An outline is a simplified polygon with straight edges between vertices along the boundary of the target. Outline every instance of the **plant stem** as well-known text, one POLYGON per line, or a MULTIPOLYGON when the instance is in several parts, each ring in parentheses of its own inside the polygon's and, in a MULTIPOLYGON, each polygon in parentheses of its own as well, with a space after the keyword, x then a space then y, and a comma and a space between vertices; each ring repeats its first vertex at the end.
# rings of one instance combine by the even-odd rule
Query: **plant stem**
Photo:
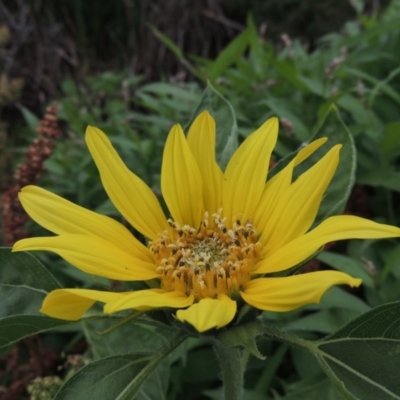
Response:
POLYGON ((242 349, 228 347, 217 340, 212 342, 214 350, 218 358, 222 374, 224 390, 224 400, 241 400, 243 391, 243 379, 242 356, 242 349))

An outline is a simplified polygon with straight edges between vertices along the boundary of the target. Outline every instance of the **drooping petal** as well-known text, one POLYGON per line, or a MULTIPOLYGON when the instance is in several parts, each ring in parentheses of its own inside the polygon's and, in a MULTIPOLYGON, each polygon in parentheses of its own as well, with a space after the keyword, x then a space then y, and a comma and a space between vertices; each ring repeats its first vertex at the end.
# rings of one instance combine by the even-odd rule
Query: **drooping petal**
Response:
POLYGON ((128 169, 115 150, 107 137, 101 130, 89 126, 87 129, 85 139, 92 156, 98 168, 103 185, 110 199, 129 223, 145 236, 153 240, 157 238, 157 234, 169 228, 167 221, 160 205, 153 191, 137 176, 128 169))
POLYGON ((267 229, 268 222, 283 194, 292 183, 292 179, 294 167, 298 165, 310 156, 327 141, 327 138, 321 138, 314 141, 305 147, 301 149, 290 163, 273 177, 267 181, 260 201, 254 215, 253 224, 262 232, 267 229))
POLYGON ((109 217, 92 212, 46 190, 36 186, 25 186, 19 194, 19 198, 25 210, 31 217, 35 221, 43 227, 48 230, 59 235, 66 234, 73 234, 92 235, 103 239, 129 252, 134 248, 135 253, 142 254, 144 259, 152 260, 151 252, 132 235, 126 227, 109 217))
POLYGON ((334 241, 349 239, 375 239, 396 237, 400 237, 400 228, 388 225, 378 223, 362 218, 354 216, 334 216, 325 220, 315 228, 309 232, 297 238, 271 253, 267 251, 263 251, 261 255, 263 260, 258 263, 254 273, 261 274, 281 271, 297 265, 309 257, 325 244, 334 241))
POLYGON ((232 300, 224 294, 219 294, 217 299, 205 298, 196 303, 184 310, 178 310, 176 314, 177 319, 183 322, 187 322, 193 326, 198 332, 204 332, 210 329, 215 328, 219 329, 225 326, 231 322, 235 316, 237 307, 236 302, 232 300))
POLYGON ((278 120, 274 117, 265 122, 262 126, 248 137, 240 146, 233 155, 228 164, 225 171, 223 185, 222 202, 224 214, 227 218, 227 223, 230 227, 234 219, 238 218, 239 220, 253 219, 256 208, 263 192, 268 170, 271 154, 276 143, 278 131, 278 120))
POLYGON ((320 271, 316 272, 308 273, 286 277, 268 278, 261 278, 252 280, 247 283, 244 291, 240 293, 245 302, 260 310, 276 311, 281 312, 289 311, 310 303, 319 303, 322 296, 329 288, 335 285, 342 284, 350 285, 352 287, 357 287, 362 283, 361 279, 354 278, 344 273, 336 271, 320 271))
POLYGON ((323 196, 327 188, 333 177, 339 162, 339 151, 342 145, 336 145, 327 154, 312 167, 305 172, 291 185, 287 189, 281 196, 279 202, 277 202, 274 210, 266 224, 267 227, 262 235, 262 240, 265 244, 267 249, 271 252, 281 247, 295 238, 305 233, 314 221, 316 216, 323 196))
POLYGON ((161 176, 161 188, 165 201, 174 220, 182 224, 187 224, 195 228, 199 227, 204 215, 202 177, 199 168, 187 142, 181 127, 176 124, 171 130, 168 136, 164 149, 161 176))
POLYGON ((117 300, 127 295, 127 293, 118 293, 84 289, 58 289, 49 293, 44 300, 40 312, 54 318, 73 321, 79 320, 86 311, 97 301, 105 303, 117 300))
POLYGON ((104 308, 104 312, 108 314, 128 309, 133 309, 141 311, 146 311, 151 309, 164 308, 184 308, 189 306, 193 303, 194 299, 193 295, 188 296, 183 293, 178 291, 166 292, 161 289, 150 289, 146 290, 142 290, 129 293, 128 295, 107 303, 104 308))
POLYGON ((221 206, 221 197, 223 174, 219 166, 215 160, 215 150, 216 132, 215 121, 206 110, 195 119, 190 128, 187 138, 188 144, 200 169, 203 180, 203 199, 205 210, 211 214, 218 211, 221 206))
POLYGON ((87 273, 111 279, 126 281, 138 281, 147 280, 159 277, 159 273, 156 271, 155 264, 142 259, 140 254, 135 254, 133 251, 127 252, 111 243, 97 237, 85 235, 63 235, 52 237, 43 237, 24 239, 17 242, 13 247, 13 251, 26 251, 41 250, 54 252, 79 269, 87 273))

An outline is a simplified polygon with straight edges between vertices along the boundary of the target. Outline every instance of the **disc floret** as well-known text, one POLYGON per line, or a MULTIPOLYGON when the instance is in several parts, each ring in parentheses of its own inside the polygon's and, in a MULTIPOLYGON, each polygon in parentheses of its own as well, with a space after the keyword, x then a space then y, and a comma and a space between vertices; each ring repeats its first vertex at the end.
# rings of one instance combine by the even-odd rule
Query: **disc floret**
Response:
POLYGON ((251 279, 251 273, 259 257, 261 243, 257 241, 257 232, 249 220, 243 223, 239 219, 235 219, 230 229, 226 224, 226 218, 222 216, 222 208, 218 213, 214 213, 210 222, 209 213, 205 213, 199 229, 186 225, 181 226, 177 221, 168 220, 171 230, 160 233, 158 239, 149 243, 149 247, 153 253, 157 269, 161 276, 161 288, 167 291, 180 291, 188 295, 192 294, 197 301, 204 298, 215 298, 220 294, 225 294, 231 297, 243 289, 247 281, 251 279))

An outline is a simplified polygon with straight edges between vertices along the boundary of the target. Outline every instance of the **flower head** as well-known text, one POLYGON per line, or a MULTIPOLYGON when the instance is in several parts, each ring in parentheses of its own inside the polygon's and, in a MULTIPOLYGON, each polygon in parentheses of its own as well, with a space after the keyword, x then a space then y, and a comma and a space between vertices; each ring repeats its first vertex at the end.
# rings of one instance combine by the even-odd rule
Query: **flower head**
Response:
POLYGON ((203 112, 193 123, 186 138, 180 126, 176 125, 171 129, 165 145, 161 175, 161 189, 171 217, 166 217, 153 191, 137 176, 127 169, 104 133, 97 128, 87 127, 86 142, 99 171, 103 185, 114 205, 131 225, 148 239, 143 245, 121 224, 110 218, 87 210, 38 187, 28 186, 21 191, 20 199, 25 209, 34 220, 58 236, 23 239, 14 245, 13 251, 45 250, 55 252, 84 272, 120 281, 145 281, 155 279, 159 287, 122 293, 83 289, 61 289, 51 292, 44 301, 41 312, 56 318, 76 321, 97 301, 104 303, 104 313, 112 313, 129 309, 145 311, 159 308, 171 310, 178 320, 189 323, 200 332, 223 327, 232 322, 240 307, 246 303, 260 310, 289 311, 306 304, 318 302, 327 289, 340 283, 359 287, 361 280, 337 271, 323 271, 283 277, 269 277, 268 274, 284 271, 306 260, 327 242, 351 238, 380 238, 400 236, 400 229, 353 216, 332 216, 310 230, 325 192, 336 170, 339 160, 340 145, 333 146, 318 162, 294 180, 293 170, 328 140, 320 138, 303 148, 289 164, 272 178, 267 179, 270 157, 277 140, 278 123, 276 118, 269 119, 245 140, 233 155, 223 173, 215 159, 215 122, 208 112, 203 112))

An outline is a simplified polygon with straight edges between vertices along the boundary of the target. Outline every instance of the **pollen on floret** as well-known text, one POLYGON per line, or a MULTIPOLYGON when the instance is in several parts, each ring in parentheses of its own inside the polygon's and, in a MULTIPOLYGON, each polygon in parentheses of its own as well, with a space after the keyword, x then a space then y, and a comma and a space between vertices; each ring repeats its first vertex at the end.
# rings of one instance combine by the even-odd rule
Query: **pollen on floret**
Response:
POLYGON ((161 288, 167 291, 180 291, 188 295, 192 294, 196 301, 205 298, 215 298, 220 294, 225 294, 232 297, 242 289, 251 277, 251 273, 258 260, 262 245, 258 240, 257 232, 249 221, 242 223, 239 219, 235 219, 230 230, 226 224, 226 218, 222 216, 222 209, 212 215, 210 221, 209 213, 205 213, 199 229, 194 228, 188 225, 182 225, 170 219, 168 223, 172 229, 159 234, 157 239, 149 243, 149 247, 153 254, 156 265, 156 269, 160 274, 161 288))

